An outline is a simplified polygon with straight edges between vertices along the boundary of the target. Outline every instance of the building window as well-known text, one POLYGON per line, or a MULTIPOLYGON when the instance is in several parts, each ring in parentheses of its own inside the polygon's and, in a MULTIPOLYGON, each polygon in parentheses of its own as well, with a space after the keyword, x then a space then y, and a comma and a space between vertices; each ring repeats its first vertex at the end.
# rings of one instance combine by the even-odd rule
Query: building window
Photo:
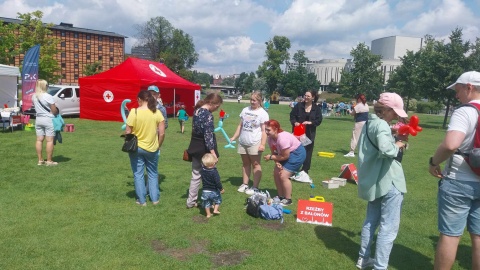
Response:
POLYGON ((79 56, 76 52, 74 55, 74 58, 79 58, 79 56))
POLYGON ((74 43, 74 48, 78 48, 78 43, 74 43))
POLYGON ((62 31, 61 34, 62 37, 65 37, 66 36, 66 32, 64 31, 62 31))
POLYGON ((79 68, 79 64, 77 63, 75 63, 74 66, 75 69, 78 69, 79 68))
POLYGON ((62 79, 66 79, 66 74, 62 74, 62 79))
POLYGON ((114 38, 112 37, 109 38, 110 42, 114 42, 114 38))
POLYGON ((99 57, 98 55, 98 60, 102 60, 103 57, 100 55, 99 57))
POLYGON ((79 75, 78 74, 74 74, 74 78, 76 81, 79 77, 79 75))
POLYGON ((86 59, 89 60, 91 59, 91 56, 90 55, 86 55, 86 59))
POLYGON ((114 61, 114 57, 112 55, 110 58, 110 62, 113 62, 114 61))
POLYGON ((62 58, 65 58, 66 57, 66 53, 64 52, 62 52, 61 55, 62 58))
POLYGON ((98 36, 98 41, 102 41, 103 39, 103 37, 102 36, 98 36))
POLYGON ((103 70, 103 66, 99 66, 98 68, 101 72, 103 70))
POLYGON ((66 63, 61 63, 61 67, 64 68, 66 68, 66 63))
POLYGON ((91 39, 91 35, 87 34, 86 37, 87 40, 90 40, 91 39))
POLYGON ((98 47, 98 51, 102 51, 102 45, 99 45, 98 47))
POLYGON ((90 50, 91 46, 92 45, 86 45, 86 50, 90 50))
POLYGON ((114 52, 114 48, 112 47, 110 47, 109 51, 112 52, 114 52))
POLYGON ((61 42, 61 47, 66 47, 66 42, 64 41, 61 42))
POLYGON ((78 38, 79 34, 78 33, 74 33, 74 38, 78 38))

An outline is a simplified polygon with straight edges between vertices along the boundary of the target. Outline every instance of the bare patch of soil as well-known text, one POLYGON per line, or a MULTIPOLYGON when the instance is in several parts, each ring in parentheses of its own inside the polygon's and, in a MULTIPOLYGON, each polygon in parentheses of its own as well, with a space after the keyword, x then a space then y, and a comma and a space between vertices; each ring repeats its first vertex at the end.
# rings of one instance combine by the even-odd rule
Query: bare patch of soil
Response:
POLYGON ((275 230, 280 231, 278 230, 283 230, 285 226, 284 225, 284 224, 277 222, 267 222, 260 225, 263 227, 270 230, 275 230))
POLYGON ((152 247, 154 251, 160 254, 165 254, 174 258, 181 261, 185 261, 192 255, 204 253, 207 253, 207 247, 210 242, 206 240, 196 241, 191 241, 191 246, 187 248, 183 249, 173 248, 169 248, 162 242, 158 240, 152 240, 152 247))
POLYGON ((208 222, 208 220, 205 216, 197 215, 192 217, 193 222, 200 224, 203 224, 208 222))
POLYGON ((240 226, 239 230, 242 231, 247 231, 251 229, 251 226, 249 225, 244 224, 240 226))
POLYGON ((214 266, 214 267, 231 266, 241 264, 246 257, 250 256, 250 253, 247 251, 228 251, 224 252, 220 252, 215 254, 212 254, 212 256, 211 260, 214 266))

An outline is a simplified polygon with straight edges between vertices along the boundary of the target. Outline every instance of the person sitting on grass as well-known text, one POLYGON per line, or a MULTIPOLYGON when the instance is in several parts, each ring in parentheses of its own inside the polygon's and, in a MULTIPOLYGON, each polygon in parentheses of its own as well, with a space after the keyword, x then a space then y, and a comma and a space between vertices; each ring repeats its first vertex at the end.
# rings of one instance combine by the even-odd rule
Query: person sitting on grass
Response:
POLYGON ((221 196, 224 192, 220 179, 220 176, 216 167, 217 159, 214 155, 210 153, 206 153, 202 158, 202 169, 200 173, 202 178, 202 184, 203 186, 201 200, 202 198, 202 204, 205 209, 207 218, 211 217, 210 207, 211 208, 213 203, 214 205, 213 214, 217 215, 220 214, 219 207, 222 202, 222 198, 221 196))

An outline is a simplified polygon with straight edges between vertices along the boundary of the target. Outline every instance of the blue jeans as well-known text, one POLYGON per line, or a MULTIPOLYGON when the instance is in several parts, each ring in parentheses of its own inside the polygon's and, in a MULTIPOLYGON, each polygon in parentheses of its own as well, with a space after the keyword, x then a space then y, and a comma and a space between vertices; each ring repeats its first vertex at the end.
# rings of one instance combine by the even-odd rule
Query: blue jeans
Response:
POLYGON ((135 188, 136 196, 140 204, 146 203, 146 192, 147 188, 145 184, 144 174, 144 170, 146 169, 148 178, 148 185, 149 195, 152 202, 156 202, 159 201, 160 193, 159 189, 158 176, 158 167, 159 151, 149 152, 139 147, 137 153, 129 153, 130 161, 133 174, 134 178, 134 184, 135 188))
POLYGON ((361 245, 359 253, 359 256, 367 260, 370 256, 370 249, 376 229, 379 227, 379 231, 377 236, 375 256, 376 261, 375 262, 374 269, 387 269, 388 265, 389 257, 393 244, 399 229, 401 210, 404 195, 393 185, 386 195, 368 203, 367 208, 366 218, 363 225, 361 235, 361 245))

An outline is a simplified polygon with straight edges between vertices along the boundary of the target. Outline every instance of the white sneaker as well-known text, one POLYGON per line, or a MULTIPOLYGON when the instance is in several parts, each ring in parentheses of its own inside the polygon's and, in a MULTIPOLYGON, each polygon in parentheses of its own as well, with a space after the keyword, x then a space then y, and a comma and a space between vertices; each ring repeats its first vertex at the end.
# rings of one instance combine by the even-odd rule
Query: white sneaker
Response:
POLYGON ((239 192, 244 193, 247 188, 248 190, 248 185, 244 184, 243 184, 236 190, 239 192))
POLYGON ((355 157, 355 156, 354 152, 350 152, 346 154, 345 153, 344 157, 355 157))
POLYGON ((357 261, 356 266, 359 269, 364 269, 373 267, 373 266, 375 263, 375 259, 371 258, 368 258, 368 260, 364 261, 364 258, 360 257, 359 257, 357 261))
POLYGON ((295 180, 299 181, 298 180, 306 173, 303 171, 301 171, 291 176, 290 179, 295 180))
POLYGON ((248 187, 245 191, 246 194, 248 195, 252 195, 259 191, 257 188, 253 187, 249 188, 248 187))

